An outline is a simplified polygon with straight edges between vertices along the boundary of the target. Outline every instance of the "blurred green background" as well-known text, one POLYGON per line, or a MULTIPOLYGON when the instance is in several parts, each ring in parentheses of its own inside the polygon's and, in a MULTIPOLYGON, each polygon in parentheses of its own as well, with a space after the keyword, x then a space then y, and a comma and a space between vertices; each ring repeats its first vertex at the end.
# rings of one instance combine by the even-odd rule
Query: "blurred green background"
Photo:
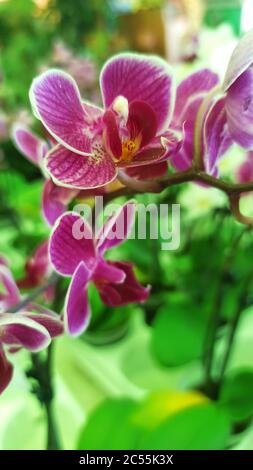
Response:
MULTIPOLYGON (((137 196, 140 202, 181 203, 181 245, 177 251, 161 251, 161 240, 130 240, 113 251, 113 256, 135 262, 137 275, 141 282, 152 285, 152 293, 147 303, 113 310, 103 306, 94 289, 89 292, 93 315, 89 330, 79 339, 64 337, 56 340, 54 360, 55 410, 62 448, 70 449, 253 449, 253 284, 244 292, 245 280, 252 269, 253 233, 234 221, 230 214, 226 200, 217 190, 189 184, 155 195, 137 196), (214 376, 220 379, 219 390, 206 387, 205 379, 207 338, 215 315, 219 325, 214 356, 214 376), (222 357, 228 343, 236 311, 240 311, 240 321, 225 376, 220 377, 222 357)), ((249 17, 253 18, 252 2, 235 0, 173 0, 169 1, 151 0, 92 0, 0 0, 0 252, 7 256, 16 279, 22 276, 26 259, 37 245, 48 236, 49 230, 41 216, 40 201, 43 181, 39 171, 23 158, 15 148, 10 137, 12 125, 17 122, 28 125, 41 132, 38 123, 33 120, 28 99, 28 91, 33 77, 50 67, 59 67, 74 75, 85 99, 100 103, 98 80, 100 67, 111 54, 126 50, 159 54, 173 64, 178 82, 191 72, 205 66, 211 67, 222 77, 230 54, 240 34, 251 27, 249 17)), ((11 384, 0 398, 0 449, 44 449, 47 420, 25 373, 30 364, 29 355, 21 351, 15 357, 15 375, 11 384)), ((233 180, 236 169, 246 156, 235 146, 221 164, 221 175, 233 180)), ((244 211, 252 212, 252 194, 243 199, 244 211)))

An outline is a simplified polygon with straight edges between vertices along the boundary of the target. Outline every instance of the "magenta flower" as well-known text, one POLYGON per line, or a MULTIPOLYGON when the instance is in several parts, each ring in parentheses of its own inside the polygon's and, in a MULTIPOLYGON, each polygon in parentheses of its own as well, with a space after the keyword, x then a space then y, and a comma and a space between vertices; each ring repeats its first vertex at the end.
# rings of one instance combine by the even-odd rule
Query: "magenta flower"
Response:
MULTIPOLYGON (((40 285, 48 279, 52 271, 52 267, 49 259, 48 246, 48 239, 39 245, 36 249, 32 256, 27 259, 25 266, 25 275, 17 281, 18 288, 29 289, 34 288, 40 285)), ((55 291, 55 286, 50 284, 43 294, 45 301, 50 302, 54 301, 55 291)))
POLYGON ((204 69, 190 75, 177 86, 175 107, 171 126, 179 131, 183 128, 183 139, 182 144, 177 153, 172 157, 171 161, 176 170, 183 171, 189 168, 192 163, 196 149, 195 150, 194 134, 196 130, 197 118, 201 119, 200 125, 199 146, 204 167, 203 169, 208 173, 216 176, 218 172, 217 165, 218 161, 228 149, 232 142, 227 126, 226 112, 224 107, 225 99, 209 99, 200 117, 199 116, 199 110, 201 113, 201 107, 209 92, 217 85, 219 80, 217 75, 208 69, 204 69))
POLYGON ((50 149, 50 144, 45 140, 41 139, 27 128, 19 126, 15 126, 13 130, 13 140, 19 150, 27 159, 40 168, 43 174, 46 178, 43 189, 42 200, 42 209, 45 219, 49 225, 53 225, 59 216, 64 213, 69 203, 76 197, 79 192, 79 190, 63 188, 55 185, 47 176, 44 169, 44 158, 46 154, 50 149))
POLYGON ((131 263, 107 261, 104 257, 105 251, 122 243, 130 231, 134 218, 135 205, 131 202, 124 205, 115 216, 109 218, 102 228, 95 240, 90 227, 77 213, 66 213, 58 220, 50 238, 50 258, 55 270, 63 276, 73 277, 68 290, 65 306, 65 325, 68 332, 74 336, 81 334, 88 325, 90 316, 87 289, 89 283, 93 282, 98 290, 103 302, 112 307, 124 305, 133 302, 143 302, 148 298, 149 288, 145 288, 139 284, 134 275, 131 263))
POLYGON ((100 80, 104 109, 82 101, 76 84, 72 77, 59 70, 48 71, 34 80, 30 90, 30 99, 35 114, 58 143, 46 156, 46 168, 56 184, 66 187, 82 189, 100 187, 114 180, 119 172, 127 168, 143 167, 143 173, 147 173, 145 167, 153 168, 165 161, 178 146, 177 140, 167 131, 173 108, 172 78, 167 64, 162 59, 131 54, 121 54, 108 61, 102 69, 100 80))
POLYGON ((229 130, 233 139, 241 146, 246 149, 253 149, 253 31, 250 31, 240 40, 233 53, 230 60, 225 77, 223 87, 226 92, 226 98, 225 105, 229 130))
POLYGON ((48 239, 39 245, 36 249, 32 256, 27 260, 25 267, 25 277, 18 281, 18 286, 21 288, 32 288, 37 286, 41 284, 50 274, 51 270, 51 266, 49 261, 48 248, 48 239))
POLYGON ((35 352, 45 348, 50 344, 52 338, 63 333, 63 328, 62 323, 58 315, 49 310, 34 304, 25 306, 26 311, 20 311, 17 313, 7 313, 12 307, 21 301, 21 295, 5 260, 1 256, 0 265, 0 325, 0 393, 2 393, 11 380, 13 373, 13 366, 6 356, 6 352, 12 353, 17 351, 22 348, 35 352))

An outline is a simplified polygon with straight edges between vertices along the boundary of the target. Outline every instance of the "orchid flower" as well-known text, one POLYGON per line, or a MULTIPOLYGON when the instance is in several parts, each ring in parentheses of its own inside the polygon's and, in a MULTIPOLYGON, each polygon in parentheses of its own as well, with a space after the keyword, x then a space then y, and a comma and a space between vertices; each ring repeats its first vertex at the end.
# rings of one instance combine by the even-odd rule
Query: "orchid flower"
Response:
POLYGON ((239 42, 233 52, 226 71, 223 88, 226 93, 225 105, 229 130, 233 139, 242 147, 248 150, 253 149, 253 30, 250 30, 239 42))
POLYGON ((100 84, 104 108, 100 108, 82 100, 76 83, 71 76, 59 70, 48 70, 33 81, 30 91, 30 99, 35 115, 58 143, 46 154, 45 165, 47 170, 56 184, 67 188, 84 189, 103 186, 114 180, 124 169, 141 168, 146 178, 147 167, 150 174, 157 171, 157 165, 162 165, 163 173, 166 169, 164 163, 178 147, 178 142, 174 135, 167 131, 173 109, 173 84, 169 66, 160 58, 125 53, 115 56, 104 65, 100 77, 100 84))
POLYGON ((90 282, 94 283, 104 303, 112 307, 124 305, 133 302, 142 302, 146 300, 149 294, 149 288, 145 288, 138 283, 133 272, 133 267, 130 263, 109 261, 104 259, 104 255, 107 250, 122 243, 130 231, 134 218, 135 204, 130 202, 120 208, 116 214, 107 220, 97 237, 93 235, 90 226, 77 213, 69 212, 59 218, 51 234, 49 251, 52 264, 54 268, 60 275, 72 278, 67 294, 64 312, 66 330, 73 336, 79 335, 87 328, 90 316, 87 289, 90 282))
POLYGON ((50 149, 50 144, 36 135, 27 128, 23 126, 18 125, 13 127, 13 140, 19 150, 28 160, 41 169, 42 172, 46 179, 44 183, 42 198, 42 209, 45 219, 49 225, 53 225, 57 219, 66 209, 69 203, 76 197, 79 192, 78 190, 63 188, 55 185, 50 178, 47 177, 44 170, 43 160, 45 155, 50 149))
POLYGON ((217 165, 220 159, 228 149, 232 142, 227 126, 226 112, 224 106, 225 102, 225 98, 214 99, 213 97, 209 99, 209 93, 217 86, 219 79, 217 75, 208 69, 203 69, 192 74, 187 78, 181 82, 177 88, 175 107, 171 126, 179 131, 183 128, 183 139, 182 144, 177 153, 172 157, 171 161, 174 167, 179 171, 183 171, 189 168, 192 164, 196 150, 195 131, 196 133, 197 120, 200 120, 199 127, 200 132, 197 138, 199 150, 201 154, 204 170, 211 175, 217 176, 218 172, 217 165), (206 100, 206 106, 201 110, 204 100, 206 100))
POLYGON ((24 288, 33 288, 39 285, 44 280, 48 277, 51 271, 51 268, 49 260, 48 251, 48 240, 43 241, 36 249, 32 256, 27 260, 25 267, 25 277, 19 280, 18 283, 19 287, 24 288))
POLYGON ((1 256, 0 263, 0 285, 1 289, 0 298, 0 393, 2 393, 11 380, 13 373, 13 366, 6 356, 6 352, 12 353, 24 348, 34 352, 44 349, 50 344, 52 338, 62 334, 63 330, 62 323, 58 315, 43 307, 31 304, 26 306, 25 309, 16 313, 7 313, 15 305, 21 301, 21 296, 18 288, 5 260, 1 256))
MULTIPOLYGON (((27 259, 25 266, 25 275, 17 281, 18 288, 29 289, 34 288, 41 285, 48 278, 52 271, 51 263, 50 263, 48 251, 48 240, 44 240, 36 249, 32 256, 27 259)), ((52 302, 54 298, 55 292, 55 285, 50 285, 44 292, 44 297, 47 302, 52 302)))

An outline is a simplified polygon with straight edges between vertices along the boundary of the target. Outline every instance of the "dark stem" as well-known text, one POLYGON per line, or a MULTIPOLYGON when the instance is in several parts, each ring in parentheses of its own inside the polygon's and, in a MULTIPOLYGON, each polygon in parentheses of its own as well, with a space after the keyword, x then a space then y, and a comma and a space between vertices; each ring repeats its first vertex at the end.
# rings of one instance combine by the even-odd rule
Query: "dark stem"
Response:
POLYGON ((46 352, 47 355, 45 359, 39 354, 32 354, 32 362, 33 366, 31 371, 30 371, 29 375, 36 379, 37 383, 35 390, 34 390, 39 400, 45 411, 47 419, 47 435, 46 450, 59 450, 60 446, 57 427, 54 416, 53 403, 53 399, 54 393, 52 381, 52 362, 53 344, 51 343, 46 352))
MULTIPOLYGON (((33 377, 36 381, 36 385, 34 388, 34 392, 45 410, 47 419, 47 450, 55 450, 60 449, 58 434, 53 412, 53 398, 54 394, 52 380, 52 358, 53 344, 51 343, 46 352, 46 358, 43 357, 41 353, 31 354, 32 368, 27 374, 28 377, 33 377)), ((56 285, 56 300, 53 307, 57 312, 59 306, 57 296, 58 291, 61 287, 58 274, 53 273, 46 283, 33 290, 33 292, 11 308, 7 312, 15 313, 26 307, 47 290, 49 286, 56 285)), ((58 298, 62 299, 62 295, 58 298)))
POLYGON ((177 185, 192 181, 205 183, 212 187, 218 188, 219 189, 227 194, 229 200, 232 213, 238 221, 244 224, 253 224, 253 218, 245 216, 241 214, 239 204, 241 194, 245 192, 253 191, 253 181, 246 183, 233 183, 227 182, 210 175, 199 169, 193 167, 185 171, 170 174, 167 178, 160 181, 157 180, 155 186, 153 181, 152 183, 145 182, 145 186, 141 186, 140 184, 133 185, 132 181, 129 186, 127 186, 119 189, 105 195, 104 197, 107 203, 118 197, 125 196, 132 196, 143 193, 160 193, 167 188, 177 185))

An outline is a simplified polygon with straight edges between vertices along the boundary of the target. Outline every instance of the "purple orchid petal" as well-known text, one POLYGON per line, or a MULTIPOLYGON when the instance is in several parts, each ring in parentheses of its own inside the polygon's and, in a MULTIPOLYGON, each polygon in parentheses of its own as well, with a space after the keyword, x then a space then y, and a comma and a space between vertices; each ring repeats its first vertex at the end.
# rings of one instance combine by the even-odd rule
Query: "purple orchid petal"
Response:
POLYGON ((148 298, 150 290, 149 288, 144 288, 137 280, 134 274, 132 265, 130 263, 122 262, 111 262, 112 265, 125 272, 126 277, 124 282, 119 284, 107 283, 97 285, 102 301, 106 304, 112 307, 120 306, 135 302, 144 302, 148 298))
POLYGON ((158 136, 152 140, 152 142, 139 150, 130 161, 122 161, 117 164, 119 168, 127 168, 134 167, 143 166, 160 163, 167 160, 173 156, 177 151, 181 143, 176 137, 174 132, 166 131, 163 136, 158 136))
MULTIPOLYGON (((219 81, 219 76, 208 69, 204 69, 193 73, 179 84, 177 88, 176 95, 175 107, 173 117, 173 123, 181 124, 187 119, 185 115, 187 109, 196 98, 203 98, 203 95, 217 85, 219 81)), ((190 112, 188 112, 188 116, 190 116, 190 112)))
POLYGON ((225 107, 225 98, 222 98, 217 101, 209 112, 205 120, 204 127, 205 163, 205 168, 208 173, 213 174, 217 167, 217 163, 220 158, 228 149, 232 144, 232 140, 228 132, 227 127, 227 119, 225 107))
POLYGON ((179 171, 184 171, 188 169, 191 165, 193 157, 194 147, 194 123, 186 121, 183 126, 183 136, 182 143, 180 147, 177 152, 173 155, 170 161, 174 168, 179 171))
POLYGON ((125 279, 126 276, 124 271, 121 270, 115 266, 108 262, 102 258, 100 258, 97 264, 94 272, 92 276, 92 280, 97 283, 103 282, 118 283, 122 283, 125 279))
POLYGON ((159 162, 157 161, 163 160, 163 158, 166 153, 166 149, 160 144, 159 146, 155 147, 151 145, 146 147, 142 149, 138 152, 135 155, 132 159, 128 161, 124 161, 124 160, 118 164, 118 167, 121 168, 135 167, 147 165, 147 164, 152 163, 159 162))
POLYGON ((10 267, 9 266, 7 259, 7 258, 2 255, 0 255, 0 266, 2 265, 6 267, 10 267))
POLYGON ((53 225, 60 215, 61 216, 65 212, 68 205, 77 195, 80 191, 76 189, 70 189, 57 186, 50 179, 44 182, 42 201, 42 207, 44 216, 49 225, 53 225))
POLYGON ((170 152, 168 152, 166 147, 161 145, 157 146, 150 145, 141 149, 131 160, 127 161, 123 161, 118 164, 118 168, 122 168, 123 169, 133 167, 138 167, 145 166, 149 164, 154 164, 166 160, 170 157, 170 152))
POLYGON ((23 314, 1 314, 0 320, 1 342, 11 347, 17 347, 21 346, 32 351, 38 351, 47 347, 50 343, 51 339, 47 329, 35 321, 22 315, 23 314))
POLYGON ((111 152, 114 157, 118 158, 121 156, 122 152, 122 144, 120 139, 118 127, 115 113, 111 110, 109 110, 104 113, 103 120, 106 130, 106 143, 111 152))
POLYGON ((70 212, 65 214, 60 218, 58 219, 51 235, 49 248, 50 258, 55 270, 60 274, 70 276, 74 273, 81 261, 84 261, 88 268, 90 268, 94 265, 96 254, 92 236, 92 232, 89 224, 77 214, 71 213, 70 212))
POLYGON ((252 94, 253 86, 253 65, 237 78, 237 79, 229 88, 227 92, 226 105, 227 118, 229 130, 233 139, 244 148, 249 150, 249 149, 253 148, 253 92, 252 94))
POLYGON ((126 239, 130 232, 132 228, 134 222, 135 210, 135 203, 132 201, 125 204, 112 216, 108 219, 99 232, 97 236, 97 248, 101 256, 106 250, 107 250, 120 244, 126 239))
POLYGON ((31 103, 35 114, 41 121, 46 128, 55 139, 72 151, 85 155, 89 154, 91 149, 91 139, 87 131, 90 123, 89 118, 84 111, 85 106, 82 102, 77 85, 71 76, 60 70, 50 70, 37 77, 33 82, 29 94, 31 103))
POLYGON ((12 365, 7 359, 4 351, 0 344, 0 394, 4 391, 9 384, 12 378, 13 374, 13 367, 12 365))
POLYGON ((66 329, 70 335, 75 336, 79 335, 87 328, 89 321, 90 315, 90 311, 88 301, 87 286, 91 276, 91 272, 83 262, 81 262, 76 269, 70 284, 67 295, 65 307, 65 321, 66 329))
POLYGON ((232 54, 229 62, 224 80, 223 88, 226 92, 230 87, 240 76, 244 72, 248 69, 253 62, 253 30, 251 30, 241 38, 237 45, 232 54))
POLYGON ((90 119, 90 123, 92 123, 98 129, 100 124, 102 123, 102 117, 104 112, 103 109, 91 103, 86 101, 82 101, 82 103, 83 109, 86 115, 86 119, 87 123, 90 119))
POLYGON ((27 318, 32 320, 41 325, 47 330, 51 338, 53 338, 63 334, 63 323, 59 315, 44 307, 38 306, 35 304, 30 306, 31 311, 26 311, 19 314, 27 318))
POLYGON ((134 140, 140 136, 141 136, 141 146, 145 146, 156 136, 157 128, 157 121, 156 114, 150 106, 150 105, 142 101, 137 101, 137 100, 130 103, 129 110, 127 125, 129 132, 131 140, 134 140))
POLYGON ((241 183, 247 183, 253 181, 253 152, 248 152, 247 156, 247 160, 246 160, 242 163, 237 171, 236 178, 237 181, 241 183))
POLYGON ((129 167, 124 171, 132 178, 134 178, 138 180, 153 180, 157 178, 159 178, 163 176, 167 173, 168 169, 168 167, 167 162, 162 162, 160 163, 154 164, 150 164, 142 166, 129 167))
POLYGON ((20 301, 20 293, 16 283, 10 271, 4 264, 0 265, 0 285, 2 285, 4 289, 4 293, 0 293, 0 312, 2 312, 6 310, 20 301))
POLYGON ((43 148, 45 145, 45 143, 29 130, 23 127, 15 126, 13 130, 13 139, 16 146, 21 153, 30 161, 37 166, 40 166, 42 156, 43 148))
POLYGON ((103 98, 105 108, 109 108, 117 96, 124 96, 130 103, 136 100, 140 100, 146 102, 154 111, 156 115, 158 130, 160 131, 168 126, 173 108, 173 92, 171 71, 167 63, 157 57, 125 53, 113 57, 105 64, 102 70, 100 79, 103 98))
POLYGON ((115 179, 117 175, 117 171, 114 163, 110 156, 107 155, 102 147, 98 144, 94 144, 93 149, 93 154, 88 157, 86 156, 78 155, 61 146, 57 146, 49 152, 46 158, 46 167, 53 180, 57 185, 74 189, 89 189, 99 187, 109 183, 115 179))

